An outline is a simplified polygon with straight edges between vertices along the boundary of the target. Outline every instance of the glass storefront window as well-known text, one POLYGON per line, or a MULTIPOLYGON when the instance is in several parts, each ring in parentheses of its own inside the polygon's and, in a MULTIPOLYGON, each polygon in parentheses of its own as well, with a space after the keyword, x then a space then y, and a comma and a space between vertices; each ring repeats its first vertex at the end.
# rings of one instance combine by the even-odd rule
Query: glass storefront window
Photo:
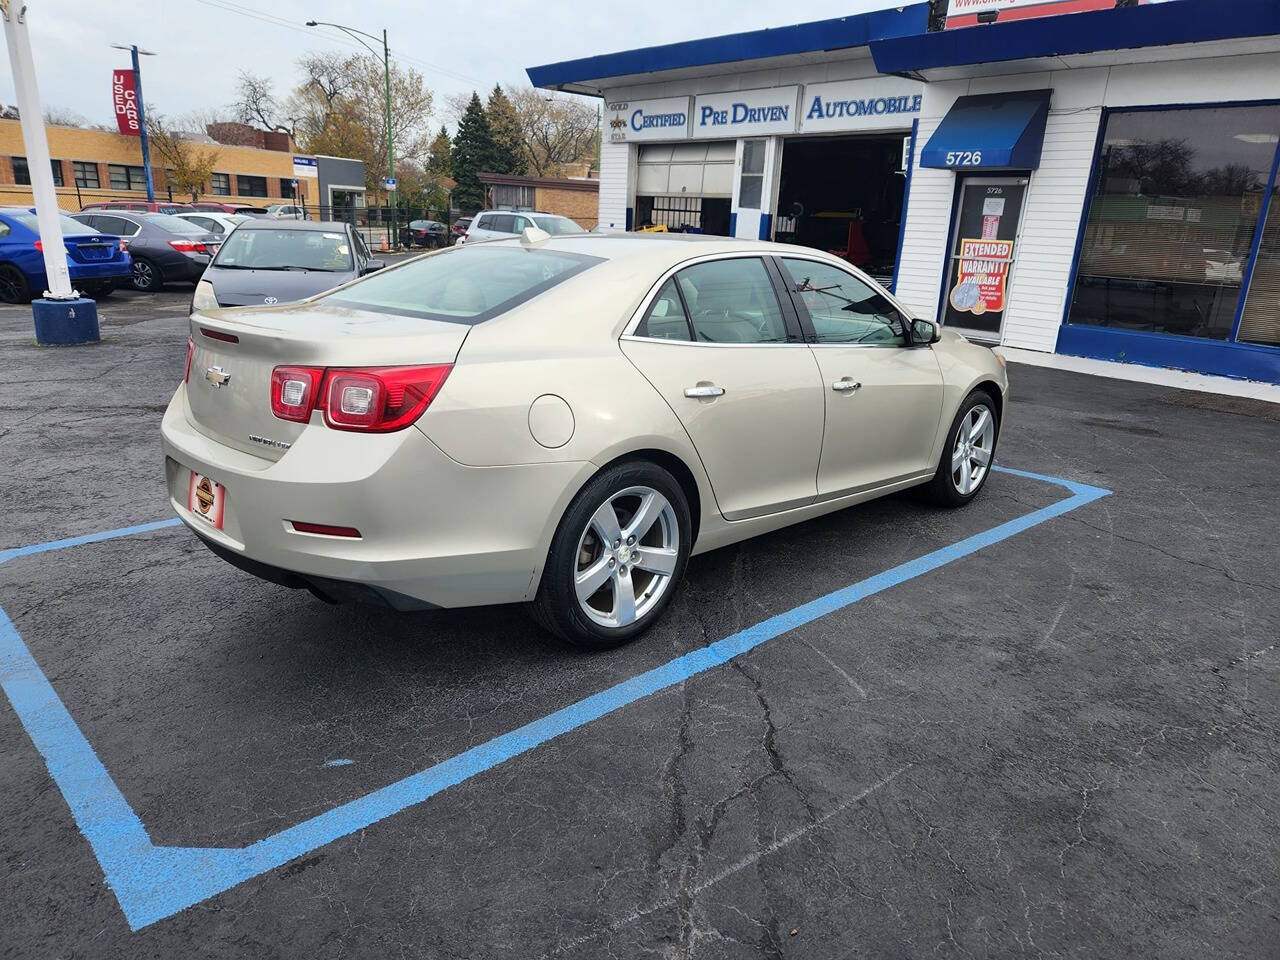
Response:
POLYGON ((1243 290, 1243 279, 1280 133, 1280 105, 1114 112, 1107 117, 1095 186, 1090 202, 1068 322, 1222 340, 1230 338, 1243 290))
POLYGON ((1237 336, 1239 341, 1280 347, 1280 190, 1273 190, 1246 301, 1237 336))

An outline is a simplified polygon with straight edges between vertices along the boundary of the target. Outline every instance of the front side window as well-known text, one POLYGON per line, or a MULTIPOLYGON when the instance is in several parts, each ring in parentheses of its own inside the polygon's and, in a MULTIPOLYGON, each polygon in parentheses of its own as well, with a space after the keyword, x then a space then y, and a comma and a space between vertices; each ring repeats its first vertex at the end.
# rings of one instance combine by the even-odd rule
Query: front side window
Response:
POLYGON ((1280 134, 1280 105, 1116 112, 1107 116, 1067 322, 1221 340, 1230 338, 1242 294, 1244 276, 1280 134))
POLYGON ((696 341, 706 343, 741 344, 786 343, 788 337, 781 309, 763 261, 754 257, 711 261, 684 268, 676 276, 696 341))
POLYGON ((688 341, 692 339, 692 331, 676 284, 676 280, 674 276, 666 281, 655 298, 635 332, 635 336, 669 340, 688 341))
POLYGON ((792 290, 799 296, 809 314, 817 343, 865 344, 902 346, 907 342, 904 318, 884 295, 853 275, 829 264, 797 258, 782 258, 782 263, 792 290))
POLYGON ((211 194, 226 196, 231 195, 230 175, 225 173, 213 173, 211 176, 211 194))
POLYGON ((82 188, 91 188, 96 189, 100 187, 98 166, 95 162, 73 161, 73 167, 75 184, 82 188))
POLYGON ((223 244, 214 262, 216 267, 234 269, 279 270, 296 269, 335 272, 344 272, 353 270, 352 253, 346 235, 337 231, 320 231, 280 229, 235 230, 223 244))
MULTIPOLYGON (((484 244, 454 248, 374 273, 325 297, 325 301, 363 310, 473 325, 500 315, 600 262, 598 258, 558 251, 525 249, 520 247, 484 244)), ((223 247, 225 251, 242 232, 238 230, 223 247)))

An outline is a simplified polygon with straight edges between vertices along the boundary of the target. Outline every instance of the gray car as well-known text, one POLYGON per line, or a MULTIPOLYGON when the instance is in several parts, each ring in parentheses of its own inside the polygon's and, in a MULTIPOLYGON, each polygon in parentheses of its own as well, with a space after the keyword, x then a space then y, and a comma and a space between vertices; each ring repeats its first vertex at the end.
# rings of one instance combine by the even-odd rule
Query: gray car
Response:
POLYGON ((222 307, 284 303, 301 300, 383 267, 383 261, 372 258, 363 238, 348 223, 292 220, 249 220, 242 223, 229 236, 197 285, 192 304, 192 311, 222 307))
POLYGON ((167 282, 195 282, 200 278, 222 241, 222 237, 178 217, 168 214, 113 210, 83 212, 72 215, 73 219, 85 224, 95 231, 124 238, 132 260, 132 283, 135 289, 146 292, 158 290, 167 282))

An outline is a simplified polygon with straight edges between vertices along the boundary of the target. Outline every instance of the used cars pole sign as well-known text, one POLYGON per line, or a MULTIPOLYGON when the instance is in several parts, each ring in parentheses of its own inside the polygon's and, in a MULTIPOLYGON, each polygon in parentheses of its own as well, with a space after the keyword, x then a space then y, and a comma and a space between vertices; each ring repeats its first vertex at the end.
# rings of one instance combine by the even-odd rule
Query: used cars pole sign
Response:
POLYGON ((793 133, 797 130, 797 109, 799 86, 792 86, 703 95, 695 97, 692 132, 693 138, 724 138, 793 133))
POLYGON ((120 134, 127 136, 140 136, 141 131, 133 70, 129 69, 113 70, 112 87, 113 106, 120 134))
POLYGON ((625 142, 655 140, 675 140, 688 138, 689 132, 689 118, 690 98, 686 96, 649 100, 615 101, 607 103, 607 123, 610 142, 625 142))

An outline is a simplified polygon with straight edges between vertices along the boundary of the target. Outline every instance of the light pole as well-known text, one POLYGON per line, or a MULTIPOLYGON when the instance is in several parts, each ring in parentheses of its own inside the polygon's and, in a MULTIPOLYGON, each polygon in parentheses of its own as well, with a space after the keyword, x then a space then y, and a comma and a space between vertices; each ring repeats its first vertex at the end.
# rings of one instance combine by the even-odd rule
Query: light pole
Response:
MULTIPOLYGON (((387 32, 384 28, 380 39, 383 47, 386 131, 388 158, 387 180, 395 180, 394 164, 391 99, 389 65, 389 51, 387 32)), ((329 26, 343 31, 358 41, 376 57, 376 51, 365 43, 362 37, 378 42, 378 37, 360 30, 333 23, 310 20, 305 22, 307 27, 329 26)), ((393 250, 398 248, 398 233, 396 227, 396 208, 393 201, 391 205, 391 230, 390 245, 393 250)), ((390 195, 395 191, 388 191, 390 195)))
POLYGON ((113 49, 129 50, 131 54, 135 96, 137 105, 140 141, 147 193, 149 203, 155 201, 153 178, 150 160, 148 131, 147 130, 139 60, 140 55, 155 55, 152 51, 141 50, 135 45, 111 44, 113 49))

